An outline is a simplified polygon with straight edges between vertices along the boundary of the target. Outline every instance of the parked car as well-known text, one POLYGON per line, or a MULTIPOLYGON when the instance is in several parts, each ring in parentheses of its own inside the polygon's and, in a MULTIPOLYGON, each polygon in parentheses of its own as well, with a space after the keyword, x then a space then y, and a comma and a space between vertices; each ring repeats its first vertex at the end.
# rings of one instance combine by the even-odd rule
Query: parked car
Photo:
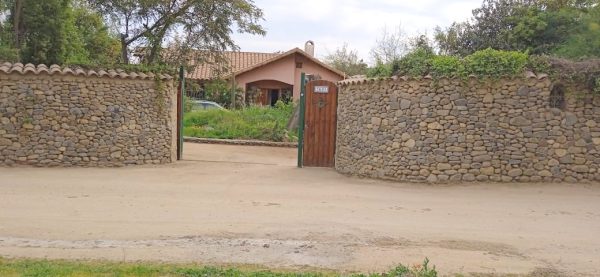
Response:
POLYGON ((217 109, 222 110, 226 110, 226 109, 217 103, 212 101, 202 100, 190 100, 192 104, 192 111, 209 110, 217 109))

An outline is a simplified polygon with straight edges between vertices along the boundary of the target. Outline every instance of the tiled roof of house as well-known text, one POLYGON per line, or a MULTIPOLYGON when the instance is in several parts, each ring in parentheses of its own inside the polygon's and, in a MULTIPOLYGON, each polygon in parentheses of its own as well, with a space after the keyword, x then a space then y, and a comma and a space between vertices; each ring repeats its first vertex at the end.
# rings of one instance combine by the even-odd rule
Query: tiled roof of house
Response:
MULTIPOLYGON (((236 52, 228 51, 223 53, 224 57, 223 57, 227 62, 229 66, 233 68, 233 72, 238 72, 279 56, 282 53, 268 53, 246 52, 236 52)), ((187 78, 201 80, 211 79, 217 77, 217 71, 214 65, 209 62, 207 63, 199 63, 195 68, 193 72, 189 72, 187 78)), ((231 71, 228 70, 226 73, 231 71)))
MULTIPOLYGON (((154 79, 155 75, 151 73, 131 72, 126 72, 123 70, 100 70, 96 71, 92 70, 86 70, 79 68, 72 69, 68 67, 62 67, 58 65, 52 65, 49 67, 43 64, 38 65, 28 64, 24 65, 20 63, 7 63, 0 64, 0 72, 7 74, 17 73, 22 75, 30 73, 37 75, 44 73, 50 75, 63 75, 82 76, 89 77, 93 76, 100 77, 118 78, 125 79, 147 79, 149 80, 154 79)), ((173 79, 170 75, 158 74, 159 79, 173 79)))
MULTIPOLYGON (((346 74, 320 61, 316 58, 309 55, 299 48, 295 48, 284 53, 266 53, 244 52, 224 52, 225 60, 229 61, 230 65, 233 69, 233 74, 239 74, 253 70, 293 54, 299 54, 304 56, 315 63, 345 78, 346 74)), ((208 63, 201 63, 196 66, 194 71, 187 74, 187 78, 201 80, 206 80, 216 77, 214 64, 208 63)), ((231 71, 225 71, 225 76, 229 75, 231 71)))

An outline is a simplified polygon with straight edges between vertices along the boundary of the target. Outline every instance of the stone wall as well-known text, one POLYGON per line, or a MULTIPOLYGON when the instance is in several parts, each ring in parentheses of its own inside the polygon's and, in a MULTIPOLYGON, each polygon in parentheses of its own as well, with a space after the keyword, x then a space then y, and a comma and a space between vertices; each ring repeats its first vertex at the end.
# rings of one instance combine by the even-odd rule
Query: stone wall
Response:
POLYGON ((57 66, 52 67, 15 64, 3 64, 0 68, 0 165, 65 166, 120 166, 134 164, 151 164, 168 163, 175 160, 176 149, 176 94, 171 77, 164 75, 159 76, 111 71, 90 71, 63 69, 57 66))
POLYGON ((343 81, 340 85, 338 113, 336 168, 340 172, 355 175, 395 180, 433 183, 467 181, 521 182, 600 181, 600 97, 585 96, 576 89, 567 90, 565 108, 551 108, 549 103, 553 84, 545 76, 531 76, 527 78, 484 82, 472 79, 465 83, 459 80, 404 79, 343 81))

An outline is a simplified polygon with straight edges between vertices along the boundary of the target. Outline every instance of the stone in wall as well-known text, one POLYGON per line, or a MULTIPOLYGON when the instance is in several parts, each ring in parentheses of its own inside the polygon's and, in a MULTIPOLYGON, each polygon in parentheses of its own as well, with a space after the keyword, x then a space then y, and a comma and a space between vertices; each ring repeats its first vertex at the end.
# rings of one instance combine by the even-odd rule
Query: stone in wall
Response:
POLYGON ((553 182, 600 181, 600 97, 581 99, 575 93, 567 94, 566 107, 562 109, 549 107, 552 82, 544 77, 523 79, 508 79, 490 82, 450 80, 444 79, 438 81, 402 79, 377 81, 364 81, 341 85, 339 95, 336 161, 336 169, 343 173, 361 176, 412 182, 514 182, 553 182))

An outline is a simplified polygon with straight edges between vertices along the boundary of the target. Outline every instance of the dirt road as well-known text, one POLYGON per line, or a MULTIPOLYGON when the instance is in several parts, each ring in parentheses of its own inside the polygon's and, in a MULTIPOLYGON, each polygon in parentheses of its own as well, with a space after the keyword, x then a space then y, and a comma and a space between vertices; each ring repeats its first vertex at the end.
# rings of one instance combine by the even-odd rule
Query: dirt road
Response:
POLYGON ((373 272, 386 269, 397 263, 414 264, 428 257, 442 273, 463 272, 527 273, 536 270, 540 272, 561 272, 568 276, 600 276, 600 185, 534 185, 530 184, 512 185, 493 184, 433 186, 418 184, 401 184, 344 177, 329 169, 295 169, 295 149, 185 144, 186 161, 166 166, 107 169, 74 168, 68 169, 0 168, 0 257, 39 257, 75 259, 150 260, 181 262, 262 264, 271 267, 315 267, 373 272))

